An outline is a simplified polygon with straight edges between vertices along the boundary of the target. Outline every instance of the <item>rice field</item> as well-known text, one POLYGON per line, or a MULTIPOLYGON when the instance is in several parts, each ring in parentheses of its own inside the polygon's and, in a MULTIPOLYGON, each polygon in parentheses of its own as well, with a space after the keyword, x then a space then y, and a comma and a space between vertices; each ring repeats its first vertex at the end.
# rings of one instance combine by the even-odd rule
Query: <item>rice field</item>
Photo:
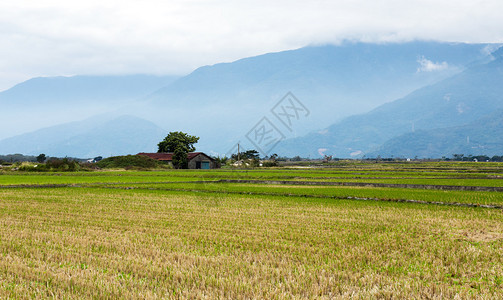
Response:
POLYGON ((234 299, 269 298, 484 298, 495 299, 503 297, 503 209, 503 193, 498 191, 476 191, 360 186, 299 185, 292 182, 343 182, 348 179, 371 183, 371 179, 384 178, 392 184, 405 179, 418 184, 426 177, 447 180, 454 186, 501 186, 502 164, 429 163, 404 165, 345 165, 315 169, 197 170, 176 170, 145 172, 135 171, 108 171, 69 173, 32 173, 0 172, 0 298, 230 298, 234 299), (459 203, 474 204, 470 207, 454 205, 459 203), (266 183, 273 180, 281 180, 281 184, 266 183), (220 180, 243 180, 228 183, 220 180), (497 208, 480 207, 489 204, 497 208), (415 203, 402 200, 419 200, 415 203))

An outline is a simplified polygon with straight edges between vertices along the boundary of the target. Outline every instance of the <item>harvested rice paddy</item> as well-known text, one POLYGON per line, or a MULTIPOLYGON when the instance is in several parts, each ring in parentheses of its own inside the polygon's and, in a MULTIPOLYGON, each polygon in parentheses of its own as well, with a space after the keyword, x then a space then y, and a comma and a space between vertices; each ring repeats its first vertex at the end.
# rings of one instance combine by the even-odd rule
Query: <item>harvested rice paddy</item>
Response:
POLYGON ((503 187, 503 165, 492 163, 357 164, 347 163, 328 168, 231 170, 106 171, 70 173, 23 173, 11 171, 0 173, 0 298, 294 298, 455 298, 503 298, 503 194, 497 187, 503 187), (376 186, 377 182, 393 186, 376 186))

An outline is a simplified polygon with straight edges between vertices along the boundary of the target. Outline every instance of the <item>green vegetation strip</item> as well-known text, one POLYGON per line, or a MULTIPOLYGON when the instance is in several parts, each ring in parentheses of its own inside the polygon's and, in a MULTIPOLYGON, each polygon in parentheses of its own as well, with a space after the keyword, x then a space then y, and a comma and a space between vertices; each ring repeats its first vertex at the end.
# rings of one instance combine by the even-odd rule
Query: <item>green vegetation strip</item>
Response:
POLYGON ((112 187, 108 186, 107 188, 114 188, 130 190, 133 189, 143 189, 152 190, 169 191, 186 192, 203 193, 230 194, 247 195, 270 196, 298 197, 305 198, 321 198, 330 199, 351 200, 376 201, 382 201, 402 203, 431 204, 430 205, 456 206, 463 207, 477 207, 495 209, 503 209, 503 205, 482 204, 472 203, 449 202, 431 201, 427 201, 408 199, 372 198, 374 197, 339 196, 335 196, 315 194, 284 193, 274 192, 269 193, 267 192, 234 191, 226 191, 224 192, 216 190, 195 189, 179 188, 156 188, 148 187, 150 188, 132 187, 112 187))
POLYGON ((381 187, 402 188, 427 189, 450 190, 484 191, 496 191, 500 192, 503 191, 503 187, 475 186, 467 186, 445 185, 435 185, 413 184, 397 184, 381 183, 359 182, 327 182, 305 181, 276 181, 270 180, 266 181, 260 180, 220 180, 216 182, 237 183, 250 183, 255 184, 259 183, 266 184, 279 184, 302 185, 323 185, 348 186, 381 187))
MULTIPOLYGON (((59 184, 37 185, 14 185, 0 186, 0 188, 37 188, 41 189, 46 188, 85 188, 100 187, 122 189, 139 189, 169 191, 205 193, 219 193, 249 195, 274 196, 339 199, 352 200, 384 201, 393 202, 403 202, 423 204, 488 208, 497 209, 503 209, 503 205, 487 202, 483 203, 467 202, 471 200, 465 200, 465 202, 410 199, 414 194, 408 193, 407 191, 397 194, 390 191, 384 191, 385 197, 379 190, 371 189, 367 189, 367 195, 361 196, 361 190, 349 190, 352 195, 347 195, 347 188, 345 195, 333 195, 335 191, 340 192, 340 190, 334 190, 329 188, 296 190, 295 186, 287 186, 293 182, 247 181, 236 181, 221 180, 217 181, 200 181, 178 182, 158 182, 127 184, 108 183, 108 184, 97 183, 93 184, 59 184), (271 187, 270 184, 280 184, 280 187, 271 187), (289 192, 281 191, 288 188, 289 192), (372 196, 377 194, 382 197, 372 196), (188 187, 194 184, 194 188, 188 187), (252 186, 250 183, 257 184, 252 186), (264 185, 257 185, 259 183, 264 185)), ((483 195, 480 198, 476 197, 470 199, 481 202, 479 200, 491 201, 489 195, 483 195)), ((437 195, 433 194, 431 198, 441 198, 445 195, 437 195)), ((419 196, 425 196, 422 192, 419 196)), ((293 181, 294 185, 299 183, 293 181)), ((468 195, 462 195, 463 198, 468 195)), ((416 192, 421 190, 415 189, 416 192)))
MULTIPOLYGON (((401 188, 451 190, 480 191, 488 191, 503 192, 503 180, 483 179, 431 179, 427 180, 423 179, 391 179, 385 180, 381 178, 376 180, 364 179, 339 179, 336 181, 329 180, 323 181, 310 181, 305 178, 291 177, 295 180, 277 180, 276 177, 265 180, 261 179, 246 179, 249 177, 236 174, 231 174, 232 176, 225 176, 213 174, 209 176, 204 173, 198 175, 192 174, 150 174, 138 175, 133 173, 127 174, 120 174, 104 176, 99 173, 95 176, 77 176, 73 175, 67 176, 44 175, 36 176, 3 176, 0 179, 0 188, 9 186, 22 185, 31 186, 37 184, 42 185, 74 184, 97 183, 119 184, 126 183, 132 184, 143 183, 153 183, 192 182, 197 183, 206 182, 245 183, 285 184, 292 185, 306 185, 345 186, 356 186, 401 188), (412 183, 401 183, 403 182, 414 182, 412 183), (493 184, 500 186, 491 186, 493 184)), ((250 178, 254 178, 252 174, 250 178)))
POLYGON ((349 182, 356 182, 360 184, 374 183, 385 184, 407 184, 445 186, 481 186, 503 188, 503 174, 492 174, 480 172, 467 174, 462 171, 449 173, 425 171, 415 172, 397 169, 393 170, 368 170, 314 169, 304 170, 282 169, 226 170, 175 170, 153 171, 107 171, 85 172, 47 172, 42 173, 24 172, 0 172, 0 185, 19 184, 60 184, 83 183, 119 183, 152 182, 183 181, 218 180, 257 180, 290 181, 349 182))

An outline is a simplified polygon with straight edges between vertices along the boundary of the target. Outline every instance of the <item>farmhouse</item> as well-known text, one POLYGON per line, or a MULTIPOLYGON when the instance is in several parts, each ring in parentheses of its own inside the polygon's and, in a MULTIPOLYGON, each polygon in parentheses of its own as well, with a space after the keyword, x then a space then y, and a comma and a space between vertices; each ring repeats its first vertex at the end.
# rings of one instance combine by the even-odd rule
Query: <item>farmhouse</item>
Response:
MULTIPOLYGON (((212 169, 219 168, 219 165, 216 160, 202 152, 189 152, 188 155, 188 169, 212 169)), ((171 164, 172 160, 173 153, 143 153, 143 152, 136 155, 141 155, 149 157, 153 159, 171 164)))

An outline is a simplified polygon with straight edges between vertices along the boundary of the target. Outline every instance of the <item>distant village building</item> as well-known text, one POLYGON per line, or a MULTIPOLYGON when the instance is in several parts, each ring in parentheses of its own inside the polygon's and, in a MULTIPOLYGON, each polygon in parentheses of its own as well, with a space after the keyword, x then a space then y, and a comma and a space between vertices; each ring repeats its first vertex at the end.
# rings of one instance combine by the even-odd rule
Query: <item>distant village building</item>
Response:
MULTIPOLYGON (((202 152, 189 152, 188 155, 188 169, 214 169, 220 167, 217 161, 211 157, 202 152)), ((149 157, 156 160, 172 164, 173 153, 143 153, 143 152, 136 155, 141 155, 149 157)))

